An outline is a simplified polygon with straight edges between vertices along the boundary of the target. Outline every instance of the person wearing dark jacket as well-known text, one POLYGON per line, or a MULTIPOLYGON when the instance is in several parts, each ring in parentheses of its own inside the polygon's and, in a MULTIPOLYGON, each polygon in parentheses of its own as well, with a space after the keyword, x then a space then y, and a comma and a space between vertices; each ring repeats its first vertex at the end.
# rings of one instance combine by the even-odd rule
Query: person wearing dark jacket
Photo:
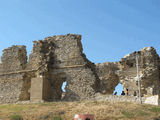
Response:
POLYGON ((121 95, 125 95, 125 93, 126 92, 122 91, 121 95))

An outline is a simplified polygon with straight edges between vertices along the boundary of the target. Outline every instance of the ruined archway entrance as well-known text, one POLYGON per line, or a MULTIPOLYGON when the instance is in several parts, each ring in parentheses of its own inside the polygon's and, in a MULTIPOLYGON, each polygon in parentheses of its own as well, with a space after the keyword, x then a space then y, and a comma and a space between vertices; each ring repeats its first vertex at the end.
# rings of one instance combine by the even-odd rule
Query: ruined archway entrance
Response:
POLYGON ((123 86, 120 82, 115 88, 114 93, 113 91, 113 95, 121 95, 122 91, 125 91, 123 90, 123 86))
POLYGON ((136 85, 132 82, 125 81, 125 83, 123 80, 123 83, 118 83, 118 84, 115 88, 114 92, 113 93, 114 96, 117 91, 117 94, 115 95, 121 95, 124 90, 124 94, 122 95, 133 96, 137 96, 138 94, 138 89, 136 85))
POLYGON ((62 98, 63 97, 64 97, 66 89, 65 91, 65 89, 66 83, 67 85, 66 80, 66 74, 64 73, 56 73, 58 74, 53 74, 51 78, 53 79, 50 79, 51 83, 50 87, 51 85, 51 90, 50 94, 51 96, 51 100, 61 100, 62 98))

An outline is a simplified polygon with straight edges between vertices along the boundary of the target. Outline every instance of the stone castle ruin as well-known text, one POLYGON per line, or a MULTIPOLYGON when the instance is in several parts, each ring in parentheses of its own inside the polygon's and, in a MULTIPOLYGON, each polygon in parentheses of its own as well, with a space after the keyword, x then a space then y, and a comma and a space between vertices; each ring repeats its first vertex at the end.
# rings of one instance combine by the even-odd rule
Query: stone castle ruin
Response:
MULTIPOLYGON (((136 62, 135 58, 136 52, 130 54, 121 59, 121 61, 117 62, 108 62, 100 64, 95 64, 88 60, 83 52, 81 41, 81 35, 72 34, 62 35, 45 38, 44 40, 34 41, 33 49, 29 56, 29 60, 27 62, 27 54, 25 46, 13 46, 3 50, 3 54, 1 58, 0 69, 0 103, 14 103, 18 101, 43 101, 57 101, 64 100, 71 101, 78 100, 95 99, 97 95, 112 95, 115 88, 120 82, 123 86, 125 91, 128 90, 129 96, 138 96, 138 87, 136 66, 136 62), (66 81, 65 94, 63 94, 62 85, 66 81)), ((142 96, 148 96, 159 95, 160 91, 160 59, 154 48, 150 47, 147 47, 138 52, 139 56, 140 70, 141 86, 142 96)))

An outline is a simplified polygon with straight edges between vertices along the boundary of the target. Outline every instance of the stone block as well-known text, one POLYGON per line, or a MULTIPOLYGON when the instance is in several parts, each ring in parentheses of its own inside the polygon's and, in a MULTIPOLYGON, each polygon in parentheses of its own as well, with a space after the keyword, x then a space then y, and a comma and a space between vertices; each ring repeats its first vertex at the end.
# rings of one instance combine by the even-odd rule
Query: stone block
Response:
POLYGON ((42 101, 43 99, 43 79, 44 81, 43 77, 39 77, 37 78, 32 78, 31 81, 31 87, 30 100, 33 101, 42 101))
POLYGON ((149 104, 156 105, 160 105, 160 95, 153 95, 155 96, 146 97, 146 98, 144 102, 144 103, 149 104))

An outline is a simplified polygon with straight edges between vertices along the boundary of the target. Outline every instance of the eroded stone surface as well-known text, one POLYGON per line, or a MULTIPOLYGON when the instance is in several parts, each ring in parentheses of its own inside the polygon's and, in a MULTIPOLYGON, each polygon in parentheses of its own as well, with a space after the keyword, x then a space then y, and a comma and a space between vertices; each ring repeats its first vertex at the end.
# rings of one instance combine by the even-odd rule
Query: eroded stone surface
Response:
POLYGON ((101 93, 106 94, 113 94, 113 92, 115 88, 115 86, 117 86, 119 82, 119 78, 117 74, 115 73, 119 70, 118 63, 111 63, 108 62, 104 63, 100 64, 100 63, 96 65, 96 67, 97 73, 100 79, 100 87, 101 85, 100 89, 101 93))
POLYGON ((99 89, 99 84, 100 84, 98 76, 97 76, 94 63, 90 62, 83 53, 83 50, 81 42, 81 35, 72 34, 68 34, 64 35, 50 37, 43 39, 45 40, 34 41, 33 49, 30 55, 29 54, 29 59, 28 63, 27 63, 25 46, 13 46, 5 50, 2 57, 2 63, 0 66, 0 78, 1 84, 0 88, 3 89, 0 94, 2 99, 0 101, 5 102, 9 99, 9 102, 13 102, 21 100, 34 100, 40 99, 50 101, 57 100, 61 100, 62 94, 62 86, 63 82, 67 82, 65 95, 62 99, 69 100, 75 100, 88 99, 93 98, 95 94, 99 89), (41 93, 36 94, 37 90, 41 93), (9 95, 13 98, 8 98, 9 95), (17 83, 13 83, 14 80, 17 83), (5 93, 9 93, 6 96, 5 93), (12 89, 8 88, 12 87, 12 89), (14 54, 11 53, 14 52, 14 54))
POLYGON ((51 37, 49 37, 44 40, 36 41, 35 40, 34 45, 31 55, 30 53, 29 65, 28 63, 29 68, 35 69, 35 68, 39 70, 37 71, 36 72, 37 76, 44 76, 45 81, 49 81, 49 85, 47 87, 47 91, 43 93, 48 96, 48 100, 60 100, 62 95, 62 86, 63 82, 67 81, 66 89, 66 93, 64 99, 67 100, 73 100, 88 99, 92 97, 93 97, 97 90, 99 82, 97 81, 99 80, 94 71, 94 64, 87 60, 85 56, 82 51, 81 36, 79 35, 67 34, 69 35, 63 35, 51 37))
POLYGON ((24 73, 19 73, 19 71, 21 71, 25 69, 27 61, 26 51, 25 46, 13 46, 4 50, 3 49, 3 54, 1 58, 2 62, 0 65, 0 102, 6 103, 15 102, 19 100, 19 97, 23 88, 23 82, 25 81, 24 77, 24 73))
MULTIPOLYGON (((133 96, 136 95, 137 97, 138 93, 138 85, 137 76, 136 57, 136 52, 135 52, 128 55, 121 59, 121 61, 114 63, 107 63, 97 64, 97 72, 100 77, 101 83, 104 87, 106 91, 106 93, 111 94, 113 93, 114 89, 118 83, 121 83, 123 85, 124 89, 124 90, 126 93, 128 88, 128 94, 133 96)), ((141 88, 142 96, 149 95, 156 95, 160 93, 159 89, 160 81, 160 68, 159 64, 160 60, 159 55, 158 55, 153 47, 146 47, 139 51, 138 52, 139 57, 138 58, 140 68, 140 72, 141 88)))
MULTIPOLYGON (((136 52, 130 54, 121 59, 121 61, 112 63, 113 62, 108 62, 96 65, 88 60, 83 52, 81 41, 81 35, 73 34, 68 34, 66 35, 62 35, 45 38, 44 40, 34 41, 34 43, 32 51, 27 62, 26 50, 26 46, 13 46, 4 50, 1 58, 2 62, 0 65, 0 102, 7 103, 15 102, 20 101, 42 101, 40 100, 53 101, 62 100, 62 84, 66 81, 65 93, 63 97, 63 100, 71 100, 96 99, 98 94, 106 95, 107 94, 111 95, 113 92, 117 84, 120 83, 124 86, 125 93, 128 88, 128 95, 133 96, 138 93, 136 64, 135 55, 136 57, 136 52)), ((141 85, 142 96, 157 95, 159 94, 160 78, 160 66, 159 57, 154 48, 150 47, 147 47, 138 52, 139 56, 140 71, 141 85)), ((116 96, 116 100, 118 99, 116 96)))

